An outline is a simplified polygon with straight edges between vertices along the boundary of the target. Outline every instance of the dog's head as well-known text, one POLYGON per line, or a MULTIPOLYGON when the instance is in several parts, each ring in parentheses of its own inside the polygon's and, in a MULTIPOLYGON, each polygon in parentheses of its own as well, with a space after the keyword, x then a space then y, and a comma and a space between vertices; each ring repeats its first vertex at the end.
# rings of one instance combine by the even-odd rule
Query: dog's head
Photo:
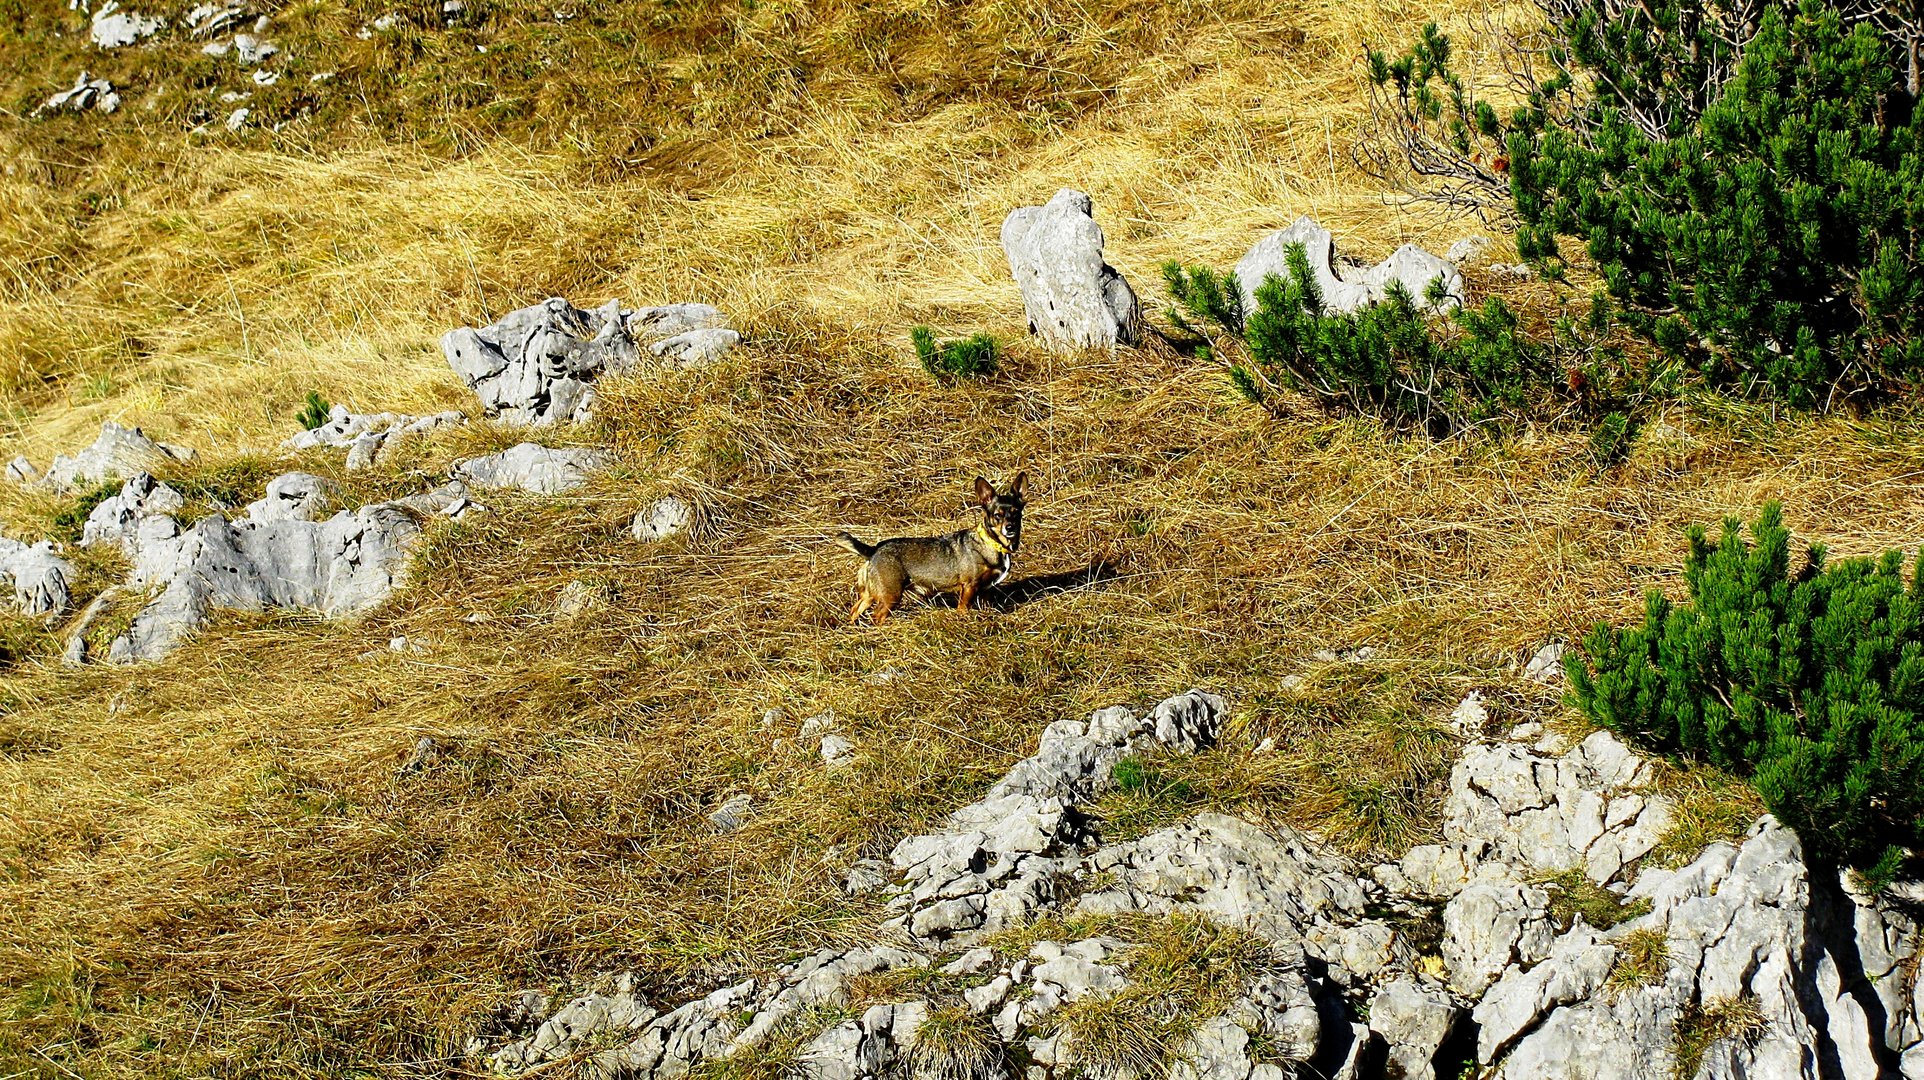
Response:
POLYGON ((1018 473, 1006 492, 998 494, 993 486, 985 479, 979 476, 974 479, 976 499, 982 510, 984 527, 995 536, 1012 552, 1019 548, 1024 501, 1023 490, 1027 475, 1026 471, 1018 473))

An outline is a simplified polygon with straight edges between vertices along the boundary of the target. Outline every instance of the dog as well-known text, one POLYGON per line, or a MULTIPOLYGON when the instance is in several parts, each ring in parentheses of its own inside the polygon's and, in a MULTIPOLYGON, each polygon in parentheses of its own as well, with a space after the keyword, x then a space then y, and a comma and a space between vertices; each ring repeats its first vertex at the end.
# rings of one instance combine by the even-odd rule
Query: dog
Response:
POLYGON ((909 589, 924 597, 940 592, 958 592, 958 610, 968 611, 979 590, 1005 581, 1020 543, 1026 471, 1019 472, 1006 492, 999 494, 987 480, 979 476, 974 479, 974 496, 983 516, 979 525, 943 536, 892 538, 870 546, 845 531, 836 542, 864 560, 856 578, 860 593, 850 614, 851 626, 873 607, 873 623, 881 625, 909 589))

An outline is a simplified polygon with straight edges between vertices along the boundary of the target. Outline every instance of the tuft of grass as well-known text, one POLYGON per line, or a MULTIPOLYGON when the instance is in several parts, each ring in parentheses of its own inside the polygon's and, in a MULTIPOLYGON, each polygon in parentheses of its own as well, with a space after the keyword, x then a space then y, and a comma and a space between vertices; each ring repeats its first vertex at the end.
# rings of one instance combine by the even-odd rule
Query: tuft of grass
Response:
POLYGON ((975 1015, 963 1004, 948 1004, 933 1008, 915 1031, 915 1043, 908 1060, 908 1076, 913 1080, 985 1080, 1004 1075, 1002 1044, 991 1027, 987 1018, 975 1015))
POLYGON ((1560 931, 1567 931, 1579 915, 1587 924, 1599 930, 1606 930, 1622 922, 1637 918, 1650 912, 1649 900, 1639 899, 1627 902, 1617 894, 1590 881, 1579 867, 1539 877, 1533 881, 1550 894, 1550 909, 1560 931))
POLYGON ((1708 765, 1663 763, 1655 788, 1671 801, 1671 821, 1656 847, 1644 858, 1651 865, 1662 868, 1677 868, 1691 862, 1711 843, 1739 841, 1765 809, 1761 799, 1747 782, 1708 765))
MULTIPOLYGON (((1167 773, 1158 763, 1136 756, 1119 760, 1111 771, 1116 785, 1096 802, 1092 814, 1101 822, 1104 839, 1111 842, 1133 839, 1175 823, 1207 804, 1207 800, 1187 778, 1167 773)), ((1181 758, 1169 758, 1170 767, 1181 769, 1181 758)))
POLYGON ((1179 913, 1164 919, 1138 918, 1116 920, 1129 945, 1116 957, 1130 984, 1111 995, 1087 997, 1063 1006, 1051 1018, 1052 1031, 1065 1035, 1073 1046, 1081 1068, 1094 1077, 1119 1078, 1164 1075, 1181 1047, 1201 1023, 1222 1014, 1246 988, 1248 981, 1272 960, 1268 945, 1246 931, 1222 927, 1206 917, 1179 913))
POLYGON ((63 500, 53 512, 48 522, 51 538, 70 545, 77 545, 82 538, 86 521, 96 507, 102 502, 117 495, 123 486, 122 481, 106 481, 86 490, 69 500, 63 500))
POLYGON ((919 325, 912 328, 911 338, 921 365, 930 375, 943 379, 983 377, 995 372, 1001 347, 994 336, 986 333, 978 333, 966 338, 939 342, 930 327, 919 325))
POLYGON ((1756 1000, 1748 995, 1718 1000, 1706 1004, 1694 1003, 1688 1006, 1677 1024, 1673 1041, 1673 1077, 1677 1080, 1692 1080, 1697 1074, 1706 1053, 1719 1042, 1746 1042, 1761 1034, 1765 1026, 1765 1018, 1756 1000))
POLYGON ((1644 927, 1632 930, 1617 942, 1618 956, 1606 981, 1606 986, 1613 992, 1654 985, 1662 982, 1668 969, 1669 953, 1666 934, 1660 929, 1644 927))

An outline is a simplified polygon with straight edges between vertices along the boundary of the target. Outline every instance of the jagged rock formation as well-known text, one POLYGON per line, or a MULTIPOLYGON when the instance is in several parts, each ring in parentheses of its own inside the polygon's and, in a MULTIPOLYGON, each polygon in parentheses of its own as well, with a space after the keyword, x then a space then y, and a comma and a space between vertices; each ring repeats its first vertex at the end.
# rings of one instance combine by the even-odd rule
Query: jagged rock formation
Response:
POLYGON ((58 555, 50 541, 41 541, 31 545, 0 536, 0 585, 10 586, 13 608, 25 614, 35 616, 53 616, 65 611, 71 599, 70 582, 74 572, 72 565, 58 555))
POLYGON ((1334 313, 1352 312, 1382 300, 1392 282, 1400 283, 1420 307, 1433 306, 1427 296, 1432 282, 1441 277, 1446 296, 1438 307, 1456 307, 1464 302, 1464 280, 1455 265, 1412 244, 1399 247, 1391 256, 1375 266, 1338 272, 1332 234, 1305 215, 1286 228, 1269 234, 1257 242, 1236 265, 1235 272, 1244 295, 1245 311, 1256 310, 1256 291, 1269 276, 1290 277, 1287 254, 1291 244, 1302 244, 1325 310, 1334 313))
POLYGON ((1138 298, 1121 274, 1103 260, 1104 237, 1101 227, 1094 221, 1090 196, 1064 188, 1042 206, 1017 208, 1006 217, 1001 229, 1001 241, 1023 299, 1031 331, 1046 344, 1062 350, 1136 344, 1142 332, 1138 298))
POLYGON ((680 304, 629 310, 612 301, 592 311, 577 309, 560 297, 511 312, 489 327, 450 330, 440 342, 449 364, 478 395, 488 415, 512 424, 545 424, 585 418, 593 408, 593 381, 603 374, 625 371, 641 363, 644 350, 659 363, 688 368, 715 361, 741 341, 718 309, 702 304, 680 304))
POLYGON ((887 868, 865 860, 850 870, 851 890, 891 890, 885 941, 816 957, 661 1013, 620 979, 553 1010, 540 995, 525 995, 505 1017, 506 1044, 470 1047, 505 1074, 575 1055, 584 1075, 672 1078, 719 1057, 755 1052, 780 1036, 797 1044, 796 1075, 828 1079, 938 1074, 925 1028, 937 1010, 965 1009, 995 1042, 967 1076, 1012 1076, 1020 1059, 1030 1080, 1086 1075, 1087 1055, 1053 1019, 1064 1006, 1128 992, 1132 957, 1126 942, 1102 934, 1002 953, 982 943, 1045 914, 1160 916, 1187 913, 1257 934, 1270 951, 1220 1016, 1201 1017, 1167 1069, 1182 1080, 1284 1080, 1287 1076, 1430 1078, 1473 1065, 1488 1077, 1626 1080, 1682 1074, 1711 1078, 1924 1076, 1924 1007, 1915 991, 1920 939, 1901 885, 1882 900, 1858 896, 1806 866, 1795 836, 1764 817, 1739 844, 1716 843, 1678 870, 1642 865, 1672 813, 1649 764, 1604 732, 1570 746, 1556 735, 1472 743, 1452 773, 1442 840, 1367 871, 1306 835, 1211 813, 1121 844, 1105 844, 1082 807, 1108 786, 1115 763, 1134 752, 1191 752, 1214 740, 1226 711, 1222 699, 1195 691, 1164 702, 1145 718, 1121 708, 1049 726, 1036 753, 936 831, 898 843, 887 868), (1615 904, 1623 921, 1601 929, 1557 905, 1551 873, 1582 876, 1615 904), (850 980, 891 971, 912 972, 901 1000, 855 999, 850 980), (855 1014, 818 1030, 804 1021, 826 1006, 855 1014))
POLYGON ((577 489, 587 482, 589 475, 606 467, 613 459, 605 452, 591 449, 573 448, 556 449, 525 441, 498 453, 457 463, 452 470, 456 478, 484 487, 518 489, 538 494, 554 495, 577 489))
POLYGON ((119 494, 96 505, 84 527, 82 545, 109 544, 122 550, 134 567, 127 585, 152 592, 153 598, 109 646, 107 660, 117 663, 161 659, 202 626, 215 608, 255 611, 284 608, 312 610, 331 617, 355 616, 375 608, 403 579, 407 556, 422 531, 417 516, 438 513, 456 517, 472 508, 463 486, 455 482, 428 493, 339 513, 319 522, 281 514, 311 508, 315 478, 292 474, 277 479, 278 491, 256 504, 268 516, 230 521, 215 513, 187 526, 174 517, 185 505, 179 493, 144 472, 129 479, 119 494))
POLYGON ((120 97, 109 80, 93 78, 90 72, 83 70, 77 77, 73 86, 51 96, 32 113, 36 117, 59 111, 78 112, 97 110, 103 113, 114 113, 120 105, 120 97))
POLYGON ((18 482, 41 483, 63 493, 71 492, 83 485, 127 477, 174 462, 192 460, 193 452, 189 449, 158 442, 148 437, 138 428, 128 428, 112 422, 104 422, 94 443, 73 455, 57 455, 43 475, 23 457, 17 457, 8 465, 8 477, 18 482))
POLYGON ((455 410, 419 416, 390 413, 356 414, 339 404, 332 407, 328 421, 318 427, 297 433, 282 442, 285 449, 304 450, 320 447, 348 448, 346 467, 352 472, 372 467, 384 452, 408 435, 419 434, 462 423, 466 418, 455 410))

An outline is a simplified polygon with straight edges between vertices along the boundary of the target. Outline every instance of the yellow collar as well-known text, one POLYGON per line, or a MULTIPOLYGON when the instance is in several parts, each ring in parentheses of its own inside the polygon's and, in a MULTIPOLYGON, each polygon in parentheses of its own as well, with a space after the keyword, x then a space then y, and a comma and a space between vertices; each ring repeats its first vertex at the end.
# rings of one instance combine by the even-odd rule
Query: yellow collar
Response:
POLYGON ((998 536, 989 530, 986 525, 978 525, 975 530, 977 537, 989 545, 992 549, 1005 556, 1013 556, 1013 550, 998 536))

